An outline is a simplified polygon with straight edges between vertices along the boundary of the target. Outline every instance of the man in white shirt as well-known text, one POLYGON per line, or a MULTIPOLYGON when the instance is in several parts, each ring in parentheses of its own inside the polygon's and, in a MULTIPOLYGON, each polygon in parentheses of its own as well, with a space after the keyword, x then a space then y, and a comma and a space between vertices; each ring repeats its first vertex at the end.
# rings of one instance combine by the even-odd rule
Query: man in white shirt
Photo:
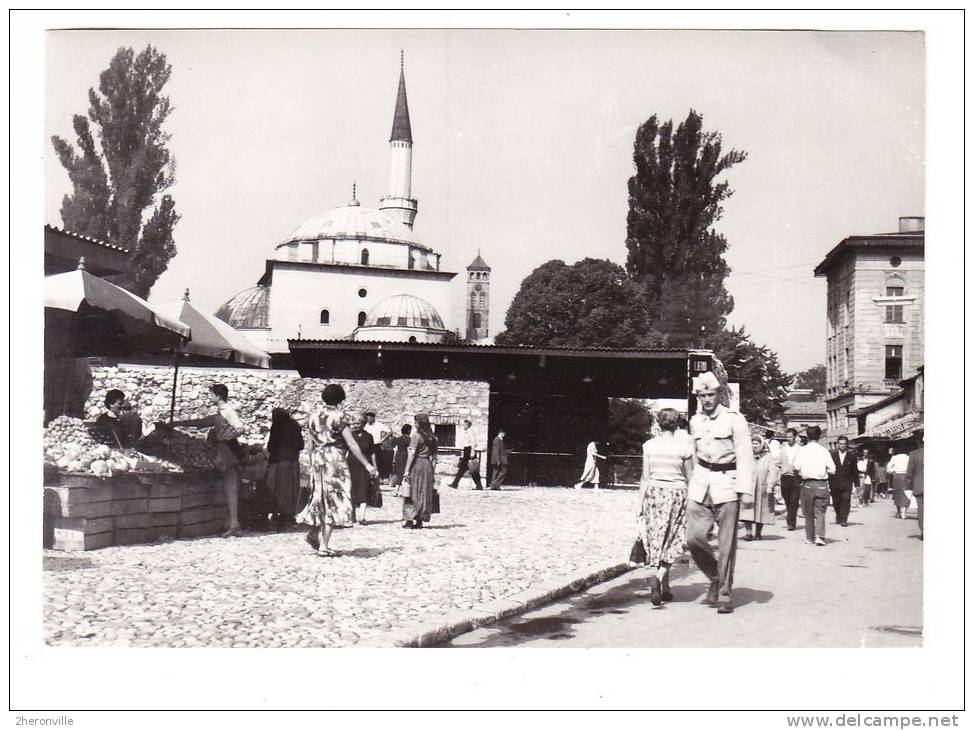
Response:
POLYGON ((800 449, 793 463, 794 470, 802 479, 802 508, 805 521, 806 543, 825 546, 825 516, 830 496, 828 477, 836 472, 834 462, 829 451, 820 445, 821 427, 811 425, 807 430, 808 443, 800 449))
POLYGON ((777 463, 779 468, 781 493, 786 505, 786 523, 788 531, 794 531, 797 527, 797 515, 801 499, 801 478, 795 471, 794 462, 801 447, 798 441, 798 434, 795 428, 788 428, 787 432, 788 442, 780 448, 777 463))
POLYGON ((461 450, 456 475, 450 487, 457 489, 461 478, 469 471, 470 475, 474 482, 476 490, 484 490, 480 477, 478 461, 472 458, 474 444, 471 429, 472 424, 470 420, 464 420, 460 429, 457 433, 455 447, 461 450))
POLYGON ((380 421, 378 421, 374 412, 369 411, 365 413, 366 419, 366 424, 364 430, 372 436, 375 448, 376 464, 379 471, 380 479, 385 480, 390 476, 392 463, 390 456, 392 452, 383 448, 385 440, 392 434, 391 430, 387 425, 380 421))

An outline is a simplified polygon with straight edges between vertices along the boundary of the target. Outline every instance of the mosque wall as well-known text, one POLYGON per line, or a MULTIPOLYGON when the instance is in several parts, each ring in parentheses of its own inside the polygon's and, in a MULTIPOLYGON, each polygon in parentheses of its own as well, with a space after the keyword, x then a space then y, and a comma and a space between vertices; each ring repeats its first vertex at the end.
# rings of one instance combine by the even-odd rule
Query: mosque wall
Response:
MULTIPOLYGON (((375 411, 380 419, 398 433, 403 424, 411 423, 415 413, 426 412, 445 435, 464 418, 470 418, 476 448, 485 451, 487 447, 489 387, 485 382, 441 380, 394 380, 390 381, 302 378, 294 370, 265 370, 187 367, 180 368, 177 388, 176 419, 199 418, 212 411, 206 393, 211 383, 220 382, 229 388, 231 402, 249 430, 243 440, 254 443, 265 443, 269 432, 271 411, 275 407, 288 408, 299 422, 304 423, 311 409, 319 405, 322 388, 331 381, 342 385, 348 395, 343 408, 348 412, 358 409, 375 411)), ((173 379, 173 367, 118 363, 92 366, 92 390, 85 405, 86 419, 96 418, 103 410, 104 395, 111 388, 122 390, 146 424, 168 419, 173 379)), ((446 449, 436 472, 441 475, 452 474, 456 467, 457 452, 446 449)))
POLYGON ((349 336, 357 326, 360 313, 367 313, 380 302, 391 296, 403 294, 415 296, 430 303, 440 315, 448 329, 452 330, 459 326, 452 316, 450 280, 442 276, 434 276, 419 272, 350 269, 292 268, 275 265, 270 302, 270 322, 272 330, 268 343, 269 352, 288 352, 286 339, 300 337, 306 339, 337 339, 349 336), (322 309, 328 309, 328 324, 320 324, 322 309))

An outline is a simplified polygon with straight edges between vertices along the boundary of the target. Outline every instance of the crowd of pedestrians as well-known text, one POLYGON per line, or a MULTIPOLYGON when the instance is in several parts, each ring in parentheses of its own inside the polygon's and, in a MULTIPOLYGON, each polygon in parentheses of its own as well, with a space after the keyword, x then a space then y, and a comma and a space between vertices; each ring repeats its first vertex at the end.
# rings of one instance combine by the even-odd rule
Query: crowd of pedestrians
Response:
MULTIPOLYGON (((734 612, 732 588, 739 526, 743 526, 743 540, 762 540, 764 528, 775 523, 776 494, 782 495, 787 532, 796 530, 799 509, 804 517, 805 543, 826 547, 826 514, 831 503, 837 526, 847 528, 853 499, 865 507, 886 494, 886 482, 891 480, 896 517, 903 519, 912 496, 917 501, 920 536, 923 540, 923 451, 921 430, 916 436, 918 446, 912 451, 899 447, 886 464, 864 452, 856 456, 845 437, 839 437, 832 452, 821 445, 822 430, 815 425, 808 428, 803 442, 794 428, 787 431, 787 443, 779 445, 751 433, 743 416, 718 403, 720 385, 713 373, 704 373, 693 380, 693 390, 701 410, 690 420, 688 435, 678 431, 677 411, 665 408, 656 415, 661 434, 645 443, 636 530, 637 538, 630 555, 630 565, 644 565, 655 571, 649 578, 650 600, 656 606, 673 599, 669 586, 669 568, 686 550, 709 582, 704 601, 723 615, 734 612), (716 550, 710 542, 716 530, 716 550)), ((584 480, 596 462, 590 451, 584 480)))

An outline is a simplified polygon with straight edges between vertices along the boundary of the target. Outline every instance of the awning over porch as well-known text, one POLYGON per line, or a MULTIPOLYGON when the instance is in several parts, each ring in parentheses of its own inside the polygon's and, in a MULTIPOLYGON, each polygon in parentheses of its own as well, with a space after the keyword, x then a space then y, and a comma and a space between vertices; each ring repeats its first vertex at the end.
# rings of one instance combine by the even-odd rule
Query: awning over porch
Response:
POLYGON ((851 439, 854 442, 893 440, 900 440, 910 438, 919 430, 923 429, 924 421, 922 412, 912 412, 885 422, 851 439))

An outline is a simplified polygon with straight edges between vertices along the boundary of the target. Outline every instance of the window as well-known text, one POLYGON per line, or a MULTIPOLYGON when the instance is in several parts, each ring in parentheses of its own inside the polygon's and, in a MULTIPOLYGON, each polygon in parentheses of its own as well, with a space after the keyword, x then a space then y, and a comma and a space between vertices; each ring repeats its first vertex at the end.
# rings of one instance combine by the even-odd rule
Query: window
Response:
POLYGON ((361 298, 365 298, 367 295, 367 290, 364 288, 360 288, 358 291, 358 296, 361 298))
POLYGON ((414 269, 415 267, 415 257, 412 251, 409 252, 408 263, 408 268, 410 269, 414 269))
POLYGON ((845 380, 849 380, 852 376, 853 364, 853 357, 851 348, 846 348, 845 352, 846 362, 846 367, 845 380))
POLYGON ((479 296, 479 305, 482 309, 487 307, 487 296, 485 292, 481 292, 479 296))
POLYGON ((451 424, 433 423, 436 438, 438 442, 438 446, 443 447, 455 447, 456 441, 456 424, 451 424))
POLYGON ((895 268, 900 266, 903 260, 898 256, 892 256, 890 259, 890 265, 895 268))
POLYGON ((902 297, 904 294, 904 286, 889 286, 889 284, 886 288, 886 297, 902 297))
POLYGON ((900 380, 902 377, 902 346, 894 345, 887 345, 885 348, 885 378, 888 380, 900 380))
POLYGON ((473 328, 480 328, 482 320, 480 312, 474 312, 471 316, 471 324, 473 328))
MULTIPOLYGON (((361 265, 365 266, 369 266, 369 261, 370 255, 368 249, 363 249, 361 253, 360 260, 361 265)), ((361 292, 359 296, 362 296, 361 292)))
POLYGON ((411 343, 415 343, 417 342, 417 338, 415 336, 411 336, 408 338, 408 342, 411 343))
POLYGON ((363 310, 358 313, 358 326, 360 327, 364 326, 366 321, 367 315, 363 310))
POLYGON ((322 309, 320 313, 320 324, 324 325, 328 325, 330 321, 330 314, 328 309, 322 309))
POLYGON ((887 305, 885 308, 885 323, 895 323, 900 324, 904 323, 903 314, 903 305, 887 305))

